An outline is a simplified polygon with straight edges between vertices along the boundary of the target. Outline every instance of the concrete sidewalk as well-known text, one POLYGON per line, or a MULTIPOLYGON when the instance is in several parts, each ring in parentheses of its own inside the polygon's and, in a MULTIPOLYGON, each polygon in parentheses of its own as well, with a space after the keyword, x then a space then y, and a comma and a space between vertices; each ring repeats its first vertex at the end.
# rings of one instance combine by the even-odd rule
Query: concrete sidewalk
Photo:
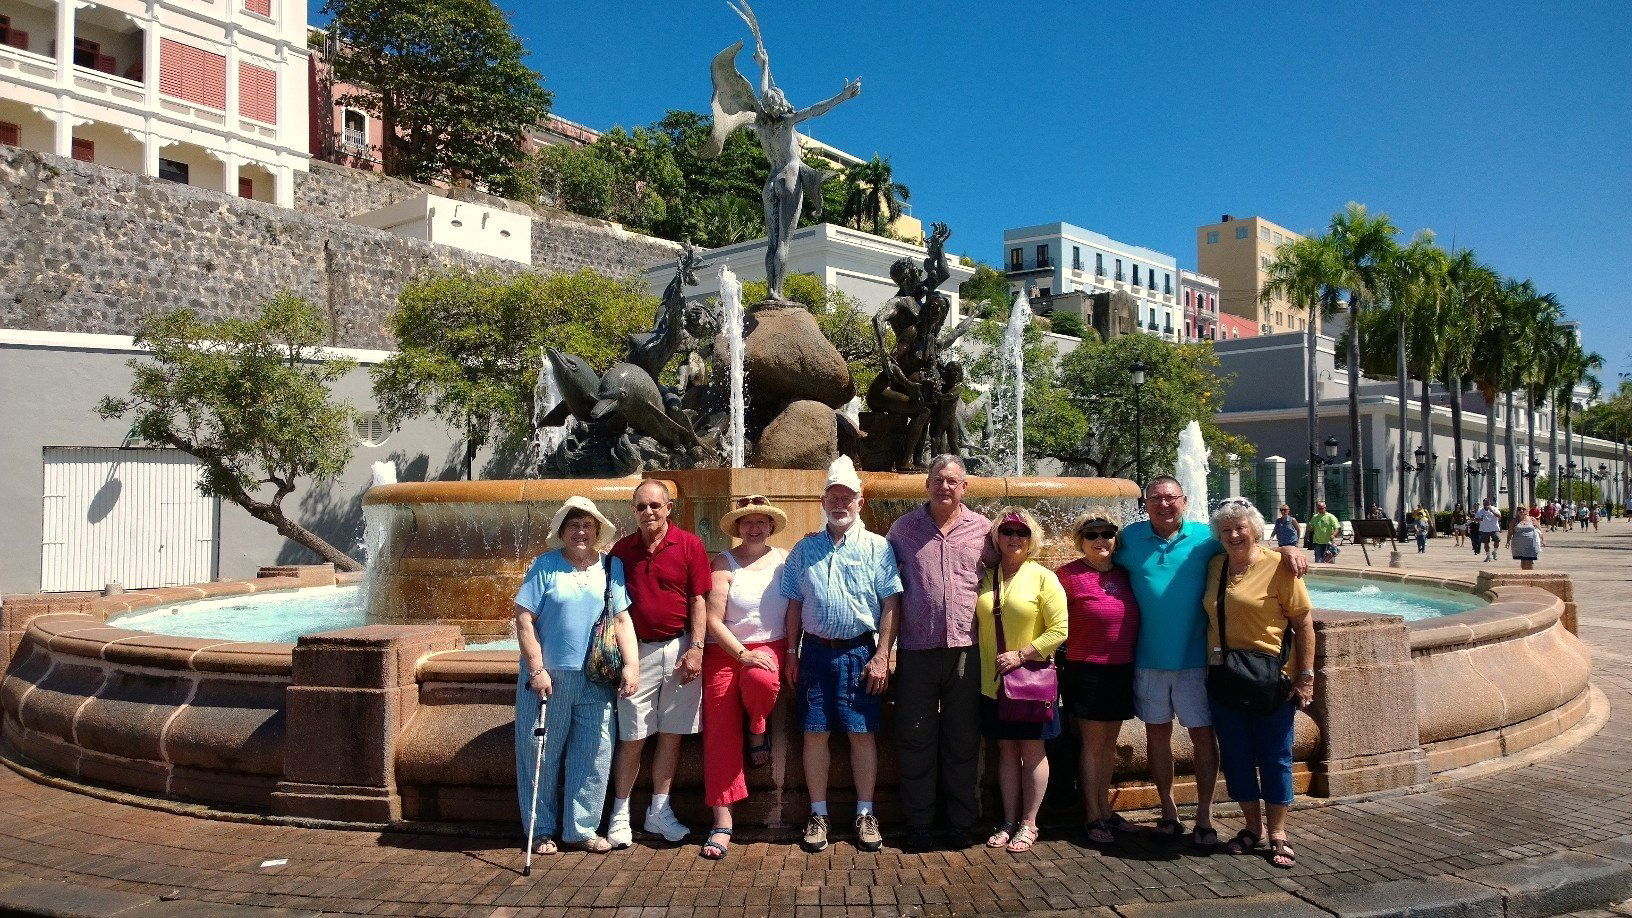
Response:
MULTIPOLYGON (((1027 856, 976 849, 955 853, 861 852, 843 841, 815 856, 786 844, 740 843, 723 863, 700 860, 695 845, 635 848, 601 857, 577 853, 540 859, 531 878, 520 877, 518 851, 503 840, 311 829, 207 819, 116 803, 37 783, 0 768, 0 913, 133 916, 319 914, 478 916, 568 915, 591 909, 625 915, 899 915, 1068 913, 1135 918, 1188 915, 1555 915, 1607 907, 1632 895, 1632 526, 1619 520, 1593 532, 1550 535, 1540 568, 1566 571, 1575 579, 1581 635, 1594 649, 1596 685, 1610 706, 1602 729, 1555 756, 1521 756, 1513 767, 1454 777, 1423 791, 1300 809, 1288 823, 1300 863, 1286 872, 1257 857, 1206 856, 1141 837, 1105 853, 1050 834, 1027 856)), ((1403 567, 1469 577, 1481 569, 1517 570, 1512 560, 1486 563, 1445 537, 1419 557, 1412 543, 1402 554, 1403 567)), ((1228 839, 1240 822, 1220 818, 1219 833, 1228 839)), ((1356 547, 1342 554, 1341 566, 1359 566, 1356 547)), ((1387 564, 1387 547, 1372 560, 1387 564)))

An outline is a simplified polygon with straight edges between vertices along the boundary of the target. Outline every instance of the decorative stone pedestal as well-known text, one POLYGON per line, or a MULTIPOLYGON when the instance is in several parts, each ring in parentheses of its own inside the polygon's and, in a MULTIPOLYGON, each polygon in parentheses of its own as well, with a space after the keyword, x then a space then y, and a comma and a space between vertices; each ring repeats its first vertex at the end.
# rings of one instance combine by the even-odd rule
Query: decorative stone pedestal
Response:
POLYGON ((1429 781, 1428 761, 1420 745, 1415 672, 1405 621, 1397 616, 1321 611, 1316 618, 1317 649, 1315 699, 1310 711, 1316 721, 1329 726, 1321 732, 1321 752, 1311 764, 1310 793, 1317 796, 1348 796, 1387 788, 1415 786, 1429 781))
POLYGON ((293 653, 292 681, 286 692, 287 718, 283 779, 271 797, 272 811, 279 815, 357 822, 390 822, 402 819, 402 804, 396 781, 396 740, 418 705, 417 664, 431 653, 462 649, 463 641, 457 626, 366 626, 301 637, 293 653))

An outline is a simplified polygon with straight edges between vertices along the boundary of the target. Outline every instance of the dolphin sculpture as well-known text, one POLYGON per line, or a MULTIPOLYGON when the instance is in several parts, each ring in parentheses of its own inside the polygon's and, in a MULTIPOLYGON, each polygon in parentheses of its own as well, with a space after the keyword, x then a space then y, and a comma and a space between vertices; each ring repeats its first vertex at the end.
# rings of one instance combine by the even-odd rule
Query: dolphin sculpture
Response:
POLYGON ((665 412, 663 397, 652 376, 639 367, 627 362, 613 365, 601 379, 598 392, 599 398, 587 415, 589 420, 598 422, 617 413, 621 414, 630 429, 638 435, 647 436, 672 449, 691 450, 703 446, 694 431, 665 412))
POLYGON ((555 381, 562 395, 562 401, 542 419, 541 426, 559 426, 565 423, 569 414, 588 424, 599 399, 600 378, 585 360, 575 355, 565 354, 554 348, 547 348, 547 355, 555 381))

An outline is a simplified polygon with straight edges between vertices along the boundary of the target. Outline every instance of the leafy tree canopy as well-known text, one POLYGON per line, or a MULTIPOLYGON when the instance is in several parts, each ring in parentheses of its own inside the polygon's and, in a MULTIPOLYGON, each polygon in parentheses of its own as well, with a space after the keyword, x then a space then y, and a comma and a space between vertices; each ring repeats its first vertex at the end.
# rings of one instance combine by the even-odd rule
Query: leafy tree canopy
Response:
POLYGON ((999 312, 1006 316, 1014 298, 1010 291, 1009 283, 1005 275, 988 265, 978 261, 973 264, 975 274, 959 285, 959 297, 964 310, 969 312, 978 311, 984 303, 995 314, 999 312))
POLYGON ((455 271, 420 278, 406 287, 388 324, 399 350, 372 370, 376 398, 383 416, 392 423, 429 413, 465 434, 468 478, 476 449, 491 442, 515 446, 531 434, 535 385, 546 345, 578 355, 602 371, 625 355, 627 335, 651 326, 657 303, 638 282, 615 280, 586 269, 573 274, 524 273, 507 276, 488 268, 480 271, 455 271))
POLYGON ((1102 476, 1132 477, 1136 470, 1132 419, 1136 415, 1130 367, 1137 359, 1146 365, 1146 380, 1138 404, 1146 476, 1174 471, 1179 433, 1192 420, 1199 422, 1215 468, 1224 462, 1229 453, 1246 459, 1256 451, 1246 439, 1224 432, 1213 419, 1222 408, 1223 393, 1234 377, 1218 373, 1219 360, 1209 343, 1173 344, 1143 333, 1122 336, 1106 343, 1090 333, 1078 348, 1062 358, 1057 381, 1067 401, 1084 418, 1086 433, 1080 440, 1052 453, 1064 462, 1102 476))
POLYGON ((1085 335, 1085 327, 1081 316, 1074 312, 1058 311, 1050 315, 1050 330, 1058 334, 1069 335, 1080 338, 1085 335))
POLYGON ((548 113, 552 95, 522 60, 524 52, 503 12, 489 0, 328 0, 323 10, 332 16, 331 33, 339 38, 341 51, 333 63, 335 79, 358 87, 340 100, 381 119, 384 139, 382 158, 386 173, 421 182, 441 180, 503 191, 513 187, 526 133, 548 113))
POLYGON ((264 305, 258 318, 208 322, 186 309, 148 315, 139 324, 134 342, 151 356, 127 363, 135 376, 128 397, 105 396, 95 410, 105 419, 133 416, 132 432, 143 440, 179 449, 197 458, 204 467, 201 492, 228 500, 344 571, 360 570, 360 564, 284 515, 281 504, 302 478, 329 479, 341 473, 352 455, 352 407, 331 400, 329 387, 356 366, 352 361, 327 357, 321 348, 327 336, 321 314, 308 302, 285 292, 264 305))

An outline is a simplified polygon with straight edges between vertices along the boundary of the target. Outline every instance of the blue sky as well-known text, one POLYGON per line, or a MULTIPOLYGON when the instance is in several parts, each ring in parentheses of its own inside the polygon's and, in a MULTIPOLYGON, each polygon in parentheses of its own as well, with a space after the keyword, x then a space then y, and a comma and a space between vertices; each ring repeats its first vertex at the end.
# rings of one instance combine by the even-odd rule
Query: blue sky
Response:
MULTIPOLYGON (((799 107, 837 92, 845 77, 863 77, 863 94, 811 125, 813 136, 859 155, 888 154, 919 218, 951 223, 954 249, 997 264, 1003 228, 1063 219, 1195 264, 1195 228, 1224 214, 1260 214, 1298 231, 1319 228, 1350 199, 1388 213, 1405 233, 1431 227, 1445 246, 1471 247, 1499 270, 1556 293, 1606 360, 1605 383, 1632 369, 1632 77, 1632 5, 1623 0, 1559 3, 1190 3, 798 2, 762 0, 756 5, 778 82, 799 107)), ((554 97, 557 114, 596 128, 649 123, 671 108, 708 109, 708 59, 748 31, 723 0, 646 0, 528 4, 502 0, 554 97)), ((758 77, 746 52, 738 60, 752 81, 758 77)))

